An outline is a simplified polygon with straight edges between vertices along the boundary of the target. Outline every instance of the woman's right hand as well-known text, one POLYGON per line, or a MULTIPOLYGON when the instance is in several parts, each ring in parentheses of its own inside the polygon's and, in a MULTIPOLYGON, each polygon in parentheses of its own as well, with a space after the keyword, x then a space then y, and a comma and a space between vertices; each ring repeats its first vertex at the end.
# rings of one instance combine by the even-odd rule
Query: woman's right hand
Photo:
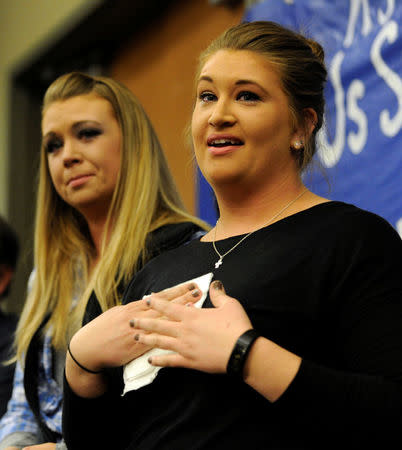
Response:
MULTIPOLYGON (((134 335, 138 334, 138 330, 134 330, 130 325, 135 318, 160 318, 160 313, 152 310, 146 303, 147 299, 142 299, 128 304, 111 308, 87 324, 74 335, 70 343, 70 350, 75 359, 83 366, 93 371, 100 371, 105 368, 121 366, 136 358, 149 350, 149 347, 134 340, 134 335)), ((201 293, 197 286, 193 283, 182 284, 151 295, 154 297, 180 304, 194 303, 200 299, 201 293)))

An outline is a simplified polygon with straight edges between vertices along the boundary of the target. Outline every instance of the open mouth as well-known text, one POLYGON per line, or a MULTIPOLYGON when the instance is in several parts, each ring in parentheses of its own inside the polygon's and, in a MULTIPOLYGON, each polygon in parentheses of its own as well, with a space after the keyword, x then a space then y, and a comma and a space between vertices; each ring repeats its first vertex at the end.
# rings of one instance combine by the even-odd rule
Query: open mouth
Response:
POLYGON ((225 138, 221 138, 217 139, 209 139, 208 142, 208 146, 213 147, 220 148, 230 146, 238 146, 243 145, 243 143, 240 139, 232 138, 229 139, 225 138))

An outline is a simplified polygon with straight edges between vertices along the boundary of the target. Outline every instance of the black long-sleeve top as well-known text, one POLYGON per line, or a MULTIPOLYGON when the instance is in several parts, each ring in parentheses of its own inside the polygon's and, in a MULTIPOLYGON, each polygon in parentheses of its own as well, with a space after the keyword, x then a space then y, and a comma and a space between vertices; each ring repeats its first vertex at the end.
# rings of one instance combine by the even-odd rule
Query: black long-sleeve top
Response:
MULTIPOLYGON (((242 303, 255 329, 262 335, 303 358, 299 371, 287 391, 273 404, 247 385, 224 374, 214 375, 188 369, 164 368, 150 385, 121 396, 122 386, 121 374, 111 373, 109 393, 97 399, 85 400, 76 396, 66 383, 64 418, 65 439, 70 450, 82 448, 147 449, 265 449, 362 448, 369 444, 384 448, 398 448, 402 440, 402 241, 394 229, 380 217, 341 202, 328 202, 290 216, 252 234, 224 259, 223 265, 215 270, 214 264, 218 258, 210 242, 193 241, 154 259, 134 277, 123 296, 126 302, 211 272, 223 283, 227 293, 242 303)), ((240 240, 239 236, 218 241, 216 245, 222 255, 240 240)), ((203 307, 212 307, 208 297, 203 307)))

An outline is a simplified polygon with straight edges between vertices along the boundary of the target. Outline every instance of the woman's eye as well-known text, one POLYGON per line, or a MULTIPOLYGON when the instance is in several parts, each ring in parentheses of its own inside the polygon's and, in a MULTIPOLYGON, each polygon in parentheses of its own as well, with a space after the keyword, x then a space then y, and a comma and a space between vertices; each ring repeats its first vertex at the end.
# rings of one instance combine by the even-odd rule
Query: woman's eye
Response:
POLYGON ((78 133, 78 137, 81 139, 90 139, 97 136, 101 134, 101 130, 100 130, 96 128, 87 128, 80 130, 78 133))
POLYGON ((61 148, 63 144, 61 140, 59 139, 49 140, 45 145, 45 149, 47 153, 52 153, 56 151, 57 149, 61 148))
POLYGON ((216 98, 217 97, 213 94, 209 92, 204 92, 199 95, 199 99, 203 102, 211 102, 215 100, 216 98))
POLYGON ((252 92, 248 91, 243 91, 239 93, 237 97, 237 100, 248 101, 256 101, 260 100, 260 96, 252 92))

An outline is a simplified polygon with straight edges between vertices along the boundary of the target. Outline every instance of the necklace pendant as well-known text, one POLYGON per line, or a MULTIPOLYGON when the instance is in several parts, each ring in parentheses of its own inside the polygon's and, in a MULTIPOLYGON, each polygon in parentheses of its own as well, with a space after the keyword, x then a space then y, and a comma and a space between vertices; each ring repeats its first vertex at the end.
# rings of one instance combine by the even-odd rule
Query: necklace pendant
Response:
POLYGON ((219 268, 222 264, 223 263, 222 258, 222 256, 215 264, 215 268, 219 268))

